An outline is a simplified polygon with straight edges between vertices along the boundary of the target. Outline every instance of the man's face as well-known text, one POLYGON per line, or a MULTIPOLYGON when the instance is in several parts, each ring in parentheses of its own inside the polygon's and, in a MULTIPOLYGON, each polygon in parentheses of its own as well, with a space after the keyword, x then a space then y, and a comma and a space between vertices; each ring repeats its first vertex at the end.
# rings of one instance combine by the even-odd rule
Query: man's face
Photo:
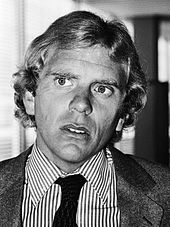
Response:
POLYGON ((111 138, 117 122, 117 116, 124 98, 124 92, 121 88, 120 74, 120 66, 111 62, 108 56, 108 52, 105 48, 97 47, 90 47, 92 48, 69 50, 62 50, 54 54, 51 49, 47 62, 40 76, 40 79, 36 93, 35 102, 35 114, 37 129, 37 145, 47 157, 63 170, 67 172, 73 171, 98 152, 104 147, 111 138))

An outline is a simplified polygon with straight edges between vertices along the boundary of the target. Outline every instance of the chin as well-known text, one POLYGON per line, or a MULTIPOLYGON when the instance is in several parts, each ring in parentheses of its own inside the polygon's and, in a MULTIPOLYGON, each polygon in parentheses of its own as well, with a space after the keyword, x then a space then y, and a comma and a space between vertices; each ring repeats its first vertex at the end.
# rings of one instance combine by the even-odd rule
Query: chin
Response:
POLYGON ((83 158, 84 154, 83 150, 76 145, 70 145, 68 146, 67 146, 62 149, 61 150, 60 157, 61 157, 67 161, 70 162, 79 162, 80 160, 80 163, 83 158))

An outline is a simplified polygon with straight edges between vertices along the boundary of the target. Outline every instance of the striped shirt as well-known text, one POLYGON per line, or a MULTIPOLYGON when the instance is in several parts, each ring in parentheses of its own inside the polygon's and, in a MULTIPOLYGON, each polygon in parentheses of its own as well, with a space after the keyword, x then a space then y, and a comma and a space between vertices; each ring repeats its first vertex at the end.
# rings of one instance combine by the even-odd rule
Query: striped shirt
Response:
MULTIPOLYGON (((80 168, 76 170, 73 174, 81 174, 85 177, 87 181, 81 190, 78 203, 76 221, 79 227, 116 227, 120 226, 120 211, 117 206, 116 179, 115 171, 112 158, 110 151, 107 148, 105 152, 102 151, 95 155, 89 160, 84 163, 80 168)), ((57 209, 59 208, 61 200, 61 189, 59 185, 54 183, 58 178, 68 175, 62 172, 57 166, 47 159, 45 155, 34 145, 31 155, 29 157, 26 165, 25 178, 22 206, 22 215, 23 227, 51 227, 57 209)))

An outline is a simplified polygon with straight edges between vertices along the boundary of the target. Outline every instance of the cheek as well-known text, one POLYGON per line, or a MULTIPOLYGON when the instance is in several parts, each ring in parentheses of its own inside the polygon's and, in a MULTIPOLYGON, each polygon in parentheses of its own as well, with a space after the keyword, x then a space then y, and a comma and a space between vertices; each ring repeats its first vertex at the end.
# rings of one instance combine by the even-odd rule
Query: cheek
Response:
POLYGON ((39 123, 43 122, 43 124, 47 123, 53 127, 53 125, 57 126, 68 112, 68 100, 66 100, 64 96, 59 96, 54 93, 56 92, 49 92, 51 93, 42 94, 42 93, 37 95, 35 105, 35 114, 37 121, 42 121, 39 123))
POLYGON ((119 107, 118 103, 110 102, 105 101, 108 102, 103 104, 104 105, 96 105, 96 109, 95 107, 99 120, 100 118, 100 121, 107 123, 111 123, 114 119, 119 109, 119 107))
POLYGON ((100 107, 100 109, 98 109, 97 114, 97 118, 98 124, 104 133, 107 131, 113 130, 115 128, 118 117, 119 107, 119 105, 115 104, 113 106, 113 103, 108 103, 108 105, 103 105, 105 106, 100 107))
POLYGON ((41 95, 37 95, 35 105, 35 116, 37 121, 42 121, 39 123, 45 123, 51 115, 53 111, 53 106, 51 102, 54 102, 46 96, 44 96, 40 94, 41 95))

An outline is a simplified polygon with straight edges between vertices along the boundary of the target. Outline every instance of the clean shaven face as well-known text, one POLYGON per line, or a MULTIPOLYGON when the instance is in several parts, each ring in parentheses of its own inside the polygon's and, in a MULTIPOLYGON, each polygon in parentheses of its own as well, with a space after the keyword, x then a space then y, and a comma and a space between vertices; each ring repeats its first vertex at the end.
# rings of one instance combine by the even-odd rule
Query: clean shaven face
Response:
POLYGON ((71 172, 82 165, 85 161, 89 159, 103 148, 111 138, 117 122, 117 116, 122 104, 124 97, 124 89, 121 88, 120 71, 120 65, 110 61, 108 54, 108 49, 97 46, 93 47, 70 50, 61 50, 56 53, 52 49, 49 53, 49 56, 40 77, 35 98, 35 116, 37 128, 37 145, 46 156, 65 172, 71 172))

